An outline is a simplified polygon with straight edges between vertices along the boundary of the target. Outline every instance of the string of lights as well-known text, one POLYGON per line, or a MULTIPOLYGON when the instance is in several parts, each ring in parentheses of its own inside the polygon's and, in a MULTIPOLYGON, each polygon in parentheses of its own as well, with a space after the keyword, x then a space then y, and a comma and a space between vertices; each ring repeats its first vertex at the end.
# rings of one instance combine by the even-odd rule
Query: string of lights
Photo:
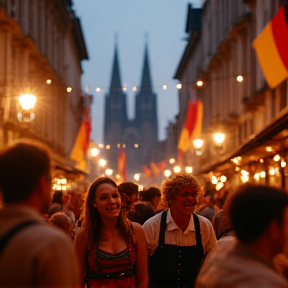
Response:
MULTIPOLYGON (((168 89, 168 85, 166 84, 162 84, 164 85, 154 85, 153 87, 137 86, 127 87, 129 86, 125 85, 121 87, 114 87, 113 86, 112 91, 122 91, 127 92, 125 91, 131 90, 135 92, 139 90, 139 89, 144 90, 151 90, 152 87, 154 91, 155 90, 160 89, 166 90, 168 89)), ((90 85, 92 86, 85 86, 84 90, 85 92, 89 92, 94 91, 98 93, 104 90, 111 90, 111 88, 109 87, 105 87, 90 85)), ((179 90, 182 88, 182 84, 181 83, 177 83, 175 87, 179 90)))
MULTIPOLYGON (((95 92, 98 93, 102 91, 121 91, 125 92, 129 90, 133 90, 131 91, 136 92, 139 90, 160 90, 158 89, 166 90, 171 88, 167 84, 163 84, 161 85, 153 85, 152 87, 138 86, 131 86, 125 85, 121 87, 113 87, 112 89, 109 87, 100 86, 92 85, 86 85, 83 90, 87 93, 91 93, 95 92)), ((198 78, 196 82, 182 83, 177 83, 174 87, 174 89, 180 90, 184 87, 182 86, 187 86, 191 87, 191 85, 195 85, 196 87, 201 88, 205 83, 206 82, 205 78, 198 78)), ((210 78, 209 80, 207 78, 207 81, 214 81, 216 80, 227 79, 231 77, 235 78, 236 81, 240 83, 244 81, 244 76, 240 74, 236 75, 224 76, 210 78)), ((54 83, 52 83, 52 79, 47 79, 46 82, 47 85, 55 87, 60 86, 58 87, 64 88, 65 85, 58 85, 54 83)), ((66 87, 66 92, 70 93, 75 90, 72 85, 66 87)), ((2 82, 0 82, 0 86, 5 86, 3 87, 9 88, 9 85, 6 84, 2 82)))
MULTIPOLYGON (((169 88, 167 84, 162 84, 164 85, 155 85, 151 87, 144 87, 134 86, 128 87, 127 85, 121 86, 123 87, 112 88, 112 91, 122 91, 127 92, 125 91, 131 90, 135 92, 139 90, 139 89, 144 90, 153 88, 153 90, 156 90, 161 89, 166 90, 169 88)), ((182 83, 178 82, 175 86, 176 90, 180 90, 185 86, 189 86, 194 85, 200 88, 204 85, 205 81, 205 79, 199 78, 196 82, 182 83)), ((94 92, 94 91, 98 93, 104 90, 111 90, 110 87, 104 87, 92 85, 86 85, 84 89, 85 92, 94 92)), ((240 83, 244 81, 244 76, 240 74, 235 75, 210 78, 208 81, 212 81, 224 79, 228 79, 230 77, 234 77, 236 81, 240 83)))
POLYGON ((145 146, 146 143, 140 143, 142 144, 137 143, 131 144, 122 143, 114 144, 94 143, 94 146, 98 148, 99 149, 111 150, 112 149, 137 149, 141 147, 145 146))

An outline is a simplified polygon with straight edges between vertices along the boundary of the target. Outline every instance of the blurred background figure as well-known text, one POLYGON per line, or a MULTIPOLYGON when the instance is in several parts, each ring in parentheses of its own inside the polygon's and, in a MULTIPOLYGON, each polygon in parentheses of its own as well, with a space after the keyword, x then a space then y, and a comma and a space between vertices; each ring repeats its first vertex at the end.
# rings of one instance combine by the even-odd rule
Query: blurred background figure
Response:
POLYGON ((69 224, 71 227, 71 231, 69 232, 69 236, 70 234, 72 238, 74 238, 75 232, 75 216, 72 210, 69 209, 69 208, 62 205, 58 203, 55 203, 51 205, 48 210, 47 220, 50 221, 52 217, 56 214, 60 213, 65 215, 65 217, 68 217, 69 224))
POLYGON ((48 219, 50 219, 50 217, 54 214, 58 212, 62 212, 63 210, 63 206, 61 204, 57 203, 54 203, 49 207, 48 212, 48 219))
POLYGON ((161 198, 161 192, 159 188, 155 187, 149 187, 140 192, 140 196, 139 197, 141 202, 149 203, 153 208, 155 212, 160 202, 161 198))
POLYGON ((123 194, 125 195, 124 202, 125 200, 125 209, 127 214, 126 215, 129 220, 133 222, 136 222, 142 225, 144 224, 146 220, 154 216, 155 214, 154 209, 151 203, 140 201, 138 201, 139 192, 138 189, 138 185, 132 182, 122 182, 118 187, 118 191, 123 194))
POLYGON ((215 197, 215 206, 216 212, 212 222, 213 228, 214 228, 216 237, 219 240, 225 233, 225 235, 230 234, 231 225, 228 213, 229 209, 229 204, 231 196, 231 193, 226 189, 224 190, 219 192, 215 197))
POLYGON ((61 205, 63 205, 63 199, 62 201, 63 196, 63 192, 61 191, 55 191, 52 196, 52 204, 57 203, 61 205))
POLYGON ((121 193, 125 195, 124 207, 127 213, 134 210, 134 203, 138 201, 139 192, 138 189, 138 185, 132 182, 126 181, 118 185, 118 189, 119 193, 121 193))
POLYGON ((66 233, 71 237, 72 241, 74 241, 74 237, 72 227, 72 222, 66 214, 62 212, 57 212, 50 217, 49 222, 63 230, 66 233))
POLYGON ((218 246, 226 246, 230 244, 231 242, 236 241, 235 232, 233 228, 232 227, 230 216, 229 214, 232 197, 232 192, 227 198, 224 205, 223 209, 217 212, 213 220, 213 226, 215 230, 216 237, 218 241, 218 246), (215 224, 218 220, 219 221, 219 225, 215 225, 215 224))
POLYGON ((85 190, 79 187, 79 188, 74 189, 69 191, 68 193, 71 195, 71 199, 69 204, 68 207, 71 211, 72 210, 75 216, 75 220, 77 221, 80 217, 81 213, 83 209, 84 202, 84 198, 85 190))
POLYGON ((197 211, 197 215, 198 214, 205 217, 211 221, 211 223, 213 219, 216 212, 216 210, 214 206, 215 202, 214 201, 214 196, 215 192, 214 189, 209 188, 208 187, 206 191, 205 191, 203 200, 204 204, 202 207, 203 208, 199 211, 197 211))
POLYGON ((63 206, 68 208, 70 206, 71 200, 71 194, 69 192, 65 191, 63 192, 62 193, 62 204, 63 206))

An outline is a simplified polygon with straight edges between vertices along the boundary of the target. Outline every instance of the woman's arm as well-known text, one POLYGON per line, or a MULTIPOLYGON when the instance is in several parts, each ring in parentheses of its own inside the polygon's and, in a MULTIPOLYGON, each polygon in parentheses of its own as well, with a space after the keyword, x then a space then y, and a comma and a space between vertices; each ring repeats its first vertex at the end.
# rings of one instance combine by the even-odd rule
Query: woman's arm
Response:
POLYGON ((77 233, 74 245, 74 250, 78 261, 80 278, 81 288, 83 288, 85 287, 85 283, 86 265, 86 253, 87 249, 86 244, 86 236, 83 229, 77 233))
POLYGON ((140 224, 133 222, 132 221, 133 229, 133 233, 136 240, 136 278, 137 288, 148 288, 148 272, 147 268, 148 262, 147 249, 147 245, 144 233, 140 224))

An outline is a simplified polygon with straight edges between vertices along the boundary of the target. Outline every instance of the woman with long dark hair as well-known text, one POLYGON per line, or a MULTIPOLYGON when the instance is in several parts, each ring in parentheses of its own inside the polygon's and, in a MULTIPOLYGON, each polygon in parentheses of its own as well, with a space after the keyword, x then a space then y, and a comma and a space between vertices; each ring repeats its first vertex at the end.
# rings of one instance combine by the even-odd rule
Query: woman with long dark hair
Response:
POLYGON ((123 209, 121 196, 117 189, 117 185, 112 179, 105 177, 98 177, 90 186, 87 193, 84 207, 85 211, 82 229, 77 235, 75 242, 75 251, 78 257, 81 270, 82 284, 84 288, 86 280, 87 287, 94 288, 106 287, 109 288, 134 288, 139 287, 148 288, 147 259, 147 247, 145 237, 141 226, 137 223, 131 222, 126 218, 124 209, 123 209))

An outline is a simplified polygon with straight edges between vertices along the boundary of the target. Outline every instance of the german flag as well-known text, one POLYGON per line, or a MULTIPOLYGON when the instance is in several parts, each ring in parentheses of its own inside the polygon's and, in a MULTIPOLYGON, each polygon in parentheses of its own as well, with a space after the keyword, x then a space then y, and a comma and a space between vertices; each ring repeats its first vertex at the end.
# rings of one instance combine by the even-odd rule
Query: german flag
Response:
POLYGON ((196 96, 194 91, 192 91, 191 94, 191 98, 188 103, 188 108, 187 113, 186 120, 181 131, 181 132, 178 144, 178 149, 182 151, 181 153, 186 151, 189 149, 191 141, 195 139, 200 138, 201 134, 202 125, 203 111, 203 105, 201 100, 196 100, 196 96))
POLYGON ((150 167, 152 171, 155 176, 158 176, 160 172, 160 170, 156 163, 152 161, 150 164, 150 167))
POLYGON ((144 165, 143 168, 145 176, 146 178, 147 176, 147 178, 152 176, 152 172, 148 167, 147 165, 144 165))
POLYGON ((285 8, 286 7, 282 6, 275 15, 272 19, 254 41, 253 46, 256 51, 261 68, 268 84, 272 88, 274 88, 280 84, 284 80, 288 77, 288 30, 286 21, 285 16, 285 8))
POLYGON ((166 166, 166 161, 164 161, 166 160, 162 161, 158 163, 158 168, 159 166, 160 171, 163 171, 166 166))
POLYGON ((87 170, 86 163, 86 154, 89 146, 90 140, 91 127, 90 106, 91 101, 86 107, 85 109, 85 113, 78 132, 77 136, 75 140, 74 145, 70 154, 70 158, 75 161, 77 162, 75 166, 81 170, 85 171, 87 170))

